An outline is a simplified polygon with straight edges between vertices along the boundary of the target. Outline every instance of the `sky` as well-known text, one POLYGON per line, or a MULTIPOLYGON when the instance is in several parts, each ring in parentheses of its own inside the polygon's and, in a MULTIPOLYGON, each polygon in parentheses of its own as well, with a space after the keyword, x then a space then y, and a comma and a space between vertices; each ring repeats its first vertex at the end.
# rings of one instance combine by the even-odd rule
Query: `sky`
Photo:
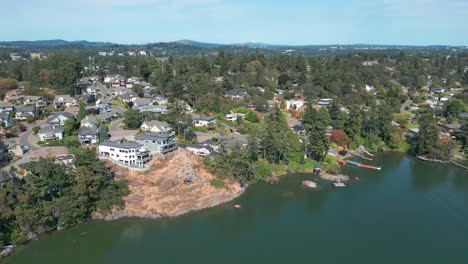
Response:
POLYGON ((139 44, 187 39, 212 43, 232 43, 255 42, 274 44, 304 45, 340 44, 451 45, 468 45, 468 0, 277 0, 75 0, 0 0, 0 6, 3 11, 0 17, 0 41, 57 39, 72 40, 105 41, 123 44, 139 44))

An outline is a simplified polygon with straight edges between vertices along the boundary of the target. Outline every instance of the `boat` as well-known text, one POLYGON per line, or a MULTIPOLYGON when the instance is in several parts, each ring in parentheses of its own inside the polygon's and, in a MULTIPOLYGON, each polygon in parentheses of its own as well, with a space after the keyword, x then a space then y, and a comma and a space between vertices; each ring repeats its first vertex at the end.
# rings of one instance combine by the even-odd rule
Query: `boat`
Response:
POLYGON ((347 186, 342 182, 338 181, 333 183, 334 187, 341 188, 347 186))
POLYGON ((239 209, 242 207, 238 204, 236 204, 235 203, 234 208, 239 209))

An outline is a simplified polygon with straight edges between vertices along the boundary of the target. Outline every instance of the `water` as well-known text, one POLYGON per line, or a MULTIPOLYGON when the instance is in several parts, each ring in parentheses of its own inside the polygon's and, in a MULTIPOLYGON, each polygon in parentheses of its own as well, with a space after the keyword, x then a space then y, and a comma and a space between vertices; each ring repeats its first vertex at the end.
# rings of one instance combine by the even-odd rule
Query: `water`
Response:
POLYGON ((255 185, 237 200, 219 207, 172 219, 153 220, 129 219, 111 222, 89 222, 64 231, 51 233, 19 249, 5 262, 10 263, 221 263, 435 263, 468 264, 468 172, 450 165, 425 163, 401 154, 386 153, 377 155, 375 164, 383 167, 383 171, 373 171, 354 167, 346 167, 345 173, 352 176, 359 176, 360 180, 343 189, 334 189, 327 183, 322 183, 323 188, 319 192, 301 187, 300 182, 311 175, 288 175, 277 185, 255 185), (241 209, 232 208, 235 203, 242 205, 241 209))

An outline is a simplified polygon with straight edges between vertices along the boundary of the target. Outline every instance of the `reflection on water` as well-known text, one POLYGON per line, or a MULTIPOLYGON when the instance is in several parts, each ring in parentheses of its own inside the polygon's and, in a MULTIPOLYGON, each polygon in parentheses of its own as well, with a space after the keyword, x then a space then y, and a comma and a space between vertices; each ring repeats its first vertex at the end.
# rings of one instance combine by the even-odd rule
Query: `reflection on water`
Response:
POLYGON ((277 185, 259 184, 254 186, 238 199, 224 205, 172 219, 149 220, 145 219, 127 219, 111 222, 92 222, 46 236, 28 245, 8 259, 7 263, 166 263, 270 263, 377 263, 381 264, 406 263, 468 263, 468 205, 468 177, 467 172, 449 165, 425 163, 401 154, 391 153, 379 153, 371 164, 383 166, 382 172, 349 166, 344 166, 344 175, 358 176, 360 180, 349 184, 346 188, 336 189, 328 182, 318 180, 311 174, 286 175, 277 185), (304 178, 319 182, 320 190, 313 190, 302 187, 301 182, 304 178), (234 209, 233 204, 241 204, 241 209, 234 209))

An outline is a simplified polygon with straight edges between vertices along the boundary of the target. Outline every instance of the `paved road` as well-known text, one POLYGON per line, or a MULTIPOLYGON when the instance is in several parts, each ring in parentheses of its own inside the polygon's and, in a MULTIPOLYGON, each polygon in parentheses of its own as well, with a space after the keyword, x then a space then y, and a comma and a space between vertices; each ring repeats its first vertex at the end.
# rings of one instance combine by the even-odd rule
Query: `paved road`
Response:
POLYGON ((27 128, 27 130, 19 135, 19 137, 17 140, 17 144, 21 145, 22 146, 27 146, 32 150, 36 150, 40 148, 40 146, 36 144, 37 140, 34 139, 35 135, 33 135, 33 131, 32 128, 36 126, 42 127, 46 124, 46 120, 42 120, 29 124, 24 124, 27 128))
POLYGON ((95 85, 96 89, 99 89, 99 93, 102 95, 101 99, 102 103, 107 104, 109 104, 112 99, 113 98, 112 93, 105 85, 100 82, 96 82, 95 85))
POLYGON ((408 98, 405 102, 401 104, 400 112, 402 113, 406 113, 410 115, 412 119, 413 118, 415 117, 415 114, 407 110, 406 111, 406 107, 411 105, 413 102, 412 100, 408 98))
POLYGON ((109 132, 114 131, 122 130, 122 128, 120 128, 124 125, 123 122, 123 118, 119 118, 121 119, 117 119, 111 122, 111 124, 109 126, 109 132))

